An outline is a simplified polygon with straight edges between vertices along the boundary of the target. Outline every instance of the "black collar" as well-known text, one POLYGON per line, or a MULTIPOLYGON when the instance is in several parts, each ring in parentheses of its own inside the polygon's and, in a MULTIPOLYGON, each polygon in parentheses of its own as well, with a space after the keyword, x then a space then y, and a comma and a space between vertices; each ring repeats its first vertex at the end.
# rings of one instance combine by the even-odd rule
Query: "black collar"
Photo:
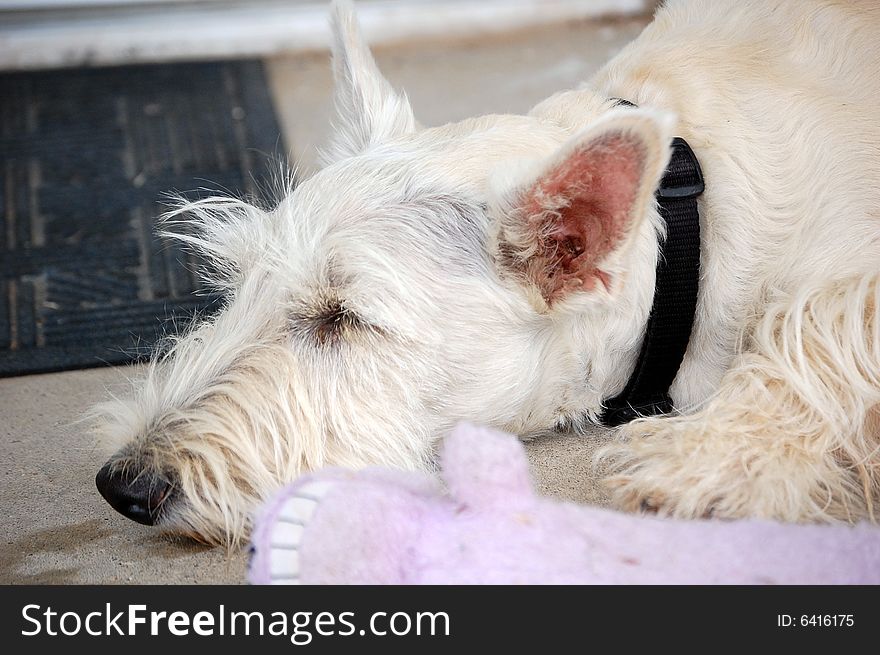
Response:
MULTIPOLYGON (((691 335, 697 303, 700 263, 700 230, 697 198, 704 190, 703 176, 697 158, 685 140, 677 137, 672 140, 673 154, 656 192, 656 199, 660 213, 666 224, 666 237, 662 244, 656 274, 655 292, 643 342, 634 370, 624 390, 613 398, 606 400, 599 420, 608 427, 618 426, 639 417, 670 413, 673 409, 669 389, 680 367, 691 335)), ((617 105, 636 106, 629 102, 617 99, 617 105)))

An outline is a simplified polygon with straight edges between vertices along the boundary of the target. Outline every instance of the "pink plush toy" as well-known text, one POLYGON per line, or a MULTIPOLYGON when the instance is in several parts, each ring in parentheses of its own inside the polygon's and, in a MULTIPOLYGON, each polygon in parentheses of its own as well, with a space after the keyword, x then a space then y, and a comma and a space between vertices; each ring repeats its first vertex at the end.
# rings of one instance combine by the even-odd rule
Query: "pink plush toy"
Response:
POLYGON ((880 583, 880 529, 870 525, 840 526, 785 525, 762 521, 682 521, 624 514, 604 509, 559 502, 537 496, 532 489, 525 452, 515 437, 463 424, 447 439, 442 456, 443 474, 448 491, 432 476, 381 469, 359 471, 327 470, 303 478, 283 490, 265 507, 254 534, 250 581, 259 584, 407 584, 512 583, 643 584, 714 583, 809 584, 880 583))

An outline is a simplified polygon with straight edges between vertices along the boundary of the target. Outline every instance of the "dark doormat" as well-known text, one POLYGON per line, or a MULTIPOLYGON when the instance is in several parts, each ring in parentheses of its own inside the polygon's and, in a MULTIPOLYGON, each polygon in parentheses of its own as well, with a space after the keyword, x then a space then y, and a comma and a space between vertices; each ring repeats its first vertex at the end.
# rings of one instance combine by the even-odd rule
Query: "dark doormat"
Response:
POLYGON ((281 142, 261 63, 248 61, 0 74, 0 369, 0 376, 63 370, 127 362, 144 357, 162 334, 186 323, 195 312, 211 312, 220 299, 199 286, 193 255, 177 243, 155 237, 154 229, 168 191, 200 196, 221 193, 256 195, 276 168, 281 142))

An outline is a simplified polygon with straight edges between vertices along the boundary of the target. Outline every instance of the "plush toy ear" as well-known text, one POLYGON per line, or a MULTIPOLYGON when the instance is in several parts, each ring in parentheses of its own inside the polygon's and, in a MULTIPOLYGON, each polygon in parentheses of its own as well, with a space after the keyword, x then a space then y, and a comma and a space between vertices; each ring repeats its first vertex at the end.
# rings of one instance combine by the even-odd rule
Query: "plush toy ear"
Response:
POLYGON ((336 133, 329 146, 321 155, 325 164, 360 153, 372 144, 414 131, 415 122, 410 105, 405 95, 397 94, 379 70, 358 26, 351 3, 346 0, 337 0, 333 5, 332 23, 333 41, 332 46, 335 84, 335 103, 337 118, 336 133))
POLYGON ((623 109, 611 113, 573 138, 547 161, 543 162, 520 182, 510 185, 502 194, 494 209, 497 225, 496 258, 500 266, 534 285, 549 307, 577 292, 613 291, 622 271, 622 257, 653 202, 654 193, 670 156, 671 118, 642 110, 623 109))
POLYGON ((528 502, 534 497, 527 457, 521 443, 516 437, 494 430, 461 422, 445 440, 441 456, 443 470, 441 475, 447 484, 451 496, 460 502, 472 507, 491 507, 501 505, 513 506, 528 502))

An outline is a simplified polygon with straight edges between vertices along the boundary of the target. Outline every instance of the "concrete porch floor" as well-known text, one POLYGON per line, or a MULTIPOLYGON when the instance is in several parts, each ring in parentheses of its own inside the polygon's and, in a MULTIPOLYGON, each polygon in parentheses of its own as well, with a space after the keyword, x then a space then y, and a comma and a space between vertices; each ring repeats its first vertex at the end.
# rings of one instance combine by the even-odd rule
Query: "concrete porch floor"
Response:
MULTIPOLYGON (((238 583, 244 581, 245 555, 168 539, 115 513, 96 493, 93 476, 108 455, 95 441, 82 418, 89 407, 126 386, 125 377, 138 374, 135 366, 0 379, 0 504, 4 537, 0 543, 0 583, 238 583)), ((394 85, 407 91, 420 122, 430 126, 485 112, 524 112, 554 91, 575 86, 642 30, 644 19, 609 22, 589 22, 497 38, 485 43, 432 44, 382 51, 376 56, 380 66, 394 85)), ((267 61, 272 90, 288 147, 306 172, 314 166, 314 147, 322 144, 329 129, 331 82, 328 57, 318 56, 267 61)), ((589 468, 591 453, 606 435, 600 431, 586 438, 560 437, 538 440, 527 445, 538 485, 544 493, 583 502, 601 503, 605 500, 589 468)))

